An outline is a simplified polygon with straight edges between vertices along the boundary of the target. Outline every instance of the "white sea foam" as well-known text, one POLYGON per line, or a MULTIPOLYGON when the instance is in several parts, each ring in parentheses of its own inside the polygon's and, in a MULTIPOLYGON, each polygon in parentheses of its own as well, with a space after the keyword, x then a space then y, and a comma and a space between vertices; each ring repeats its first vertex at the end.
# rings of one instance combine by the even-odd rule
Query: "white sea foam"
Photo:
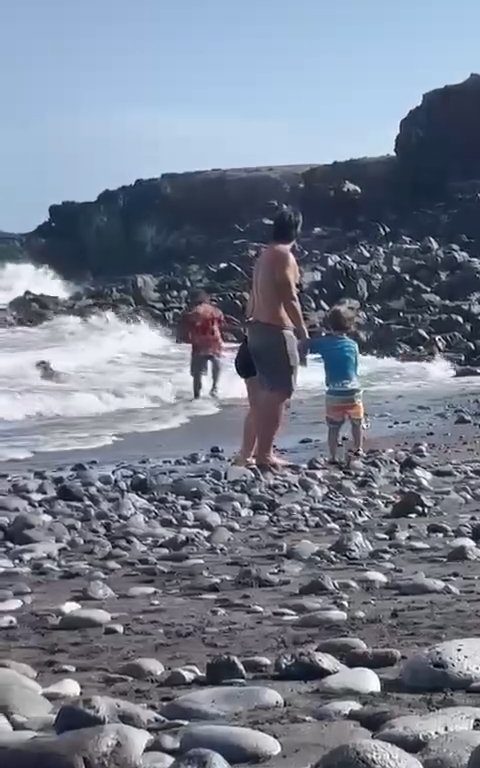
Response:
POLYGON ((63 280, 52 270, 46 266, 37 267, 30 263, 6 263, 0 267, 0 307, 5 306, 10 301, 28 290, 64 298, 70 294, 71 286, 63 280))

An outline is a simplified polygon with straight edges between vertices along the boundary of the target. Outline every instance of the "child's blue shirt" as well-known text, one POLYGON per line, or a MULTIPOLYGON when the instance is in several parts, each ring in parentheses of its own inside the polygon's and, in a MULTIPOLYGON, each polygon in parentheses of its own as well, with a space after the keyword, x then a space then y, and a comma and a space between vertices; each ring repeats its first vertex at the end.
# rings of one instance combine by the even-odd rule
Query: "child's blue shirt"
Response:
POLYGON ((358 363, 359 351, 357 343, 345 335, 328 334, 309 340, 309 351, 322 357, 324 362, 327 392, 342 394, 360 389, 358 375, 358 363))

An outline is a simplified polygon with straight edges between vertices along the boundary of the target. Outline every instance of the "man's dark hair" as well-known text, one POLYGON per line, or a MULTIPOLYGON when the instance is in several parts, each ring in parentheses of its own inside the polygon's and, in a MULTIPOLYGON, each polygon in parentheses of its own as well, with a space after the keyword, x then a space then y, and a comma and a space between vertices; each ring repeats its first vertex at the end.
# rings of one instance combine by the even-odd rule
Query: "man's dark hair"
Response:
POLYGON ((192 306, 196 306, 205 302, 209 300, 209 296, 204 289, 197 289, 192 291, 190 295, 190 302, 192 306))
POLYGON ((287 206, 276 214, 273 224, 273 231, 272 242, 280 244, 289 244, 295 241, 300 234, 302 223, 302 217, 301 213, 287 206))
POLYGON ((325 320, 325 324, 328 330, 338 333, 348 333, 352 331, 355 325, 355 313, 349 306, 334 306, 328 313, 325 320))

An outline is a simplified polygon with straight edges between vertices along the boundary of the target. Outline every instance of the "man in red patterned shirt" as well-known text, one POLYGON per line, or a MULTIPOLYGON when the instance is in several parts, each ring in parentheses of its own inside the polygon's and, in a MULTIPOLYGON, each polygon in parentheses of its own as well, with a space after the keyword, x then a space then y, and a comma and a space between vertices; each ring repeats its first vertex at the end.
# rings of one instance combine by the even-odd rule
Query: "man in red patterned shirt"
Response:
POLYGON ((198 399, 201 394, 203 376, 208 372, 208 364, 211 363, 212 379, 211 395, 215 398, 218 394, 218 386, 221 369, 221 359, 223 344, 222 333, 225 323, 225 319, 223 313, 211 303, 208 294, 203 290, 198 290, 192 295, 190 309, 184 312, 180 320, 177 340, 191 345, 191 374, 193 381, 193 388, 194 398, 198 399))

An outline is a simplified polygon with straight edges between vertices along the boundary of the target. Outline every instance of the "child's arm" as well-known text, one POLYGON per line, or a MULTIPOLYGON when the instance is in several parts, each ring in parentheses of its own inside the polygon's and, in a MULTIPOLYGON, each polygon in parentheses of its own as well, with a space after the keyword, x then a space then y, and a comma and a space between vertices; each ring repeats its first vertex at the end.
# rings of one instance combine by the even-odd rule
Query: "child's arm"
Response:
POLYGON ((323 336, 319 336, 310 338, 308 345, 308 353, 313 354, 322 355, 323 347, 323 336))

